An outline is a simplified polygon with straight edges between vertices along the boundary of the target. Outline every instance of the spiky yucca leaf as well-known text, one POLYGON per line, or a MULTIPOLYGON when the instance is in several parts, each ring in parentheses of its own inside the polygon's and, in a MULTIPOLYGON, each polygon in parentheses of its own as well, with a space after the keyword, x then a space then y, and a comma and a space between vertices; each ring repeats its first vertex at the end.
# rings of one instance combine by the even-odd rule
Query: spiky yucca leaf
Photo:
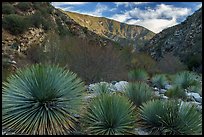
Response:
POLYGON ((145 70, 141 69, 134 69, 136 70, 131 70, 128 74, 128 78, 133 81, 146 81, 148 78, 148 74, 145 70))
POLYGON ((193 105, 183 102, 184 103, 180 103, 179 112, 179 113, 181 124, 178 125, 179 132, 182 134, 190 135, 193 134, 191 135, 195 134, 199 134, 202 133, 202 114, 200 112, 196 111, 197 109, 195 105, 193 105))
POLYGON ((99 95, 105 93, 109 93, 112 91, 110 90, 111 86, 107 83, 103 83, 101 82, 102 83, 98 83, 94 86, 94 90, 98 96, 99 95))
POLYGON ((126 97, 114 94, 108 95, 110 94, 100 94, 102 95, 96 97, 91 103, 88 107, 86 112, 83 117, 85 125, 84 126, 89 134, 102 135, 111 135, 128 134, 132 134, 134 127, 135 120, 134 107, 133 105, 126 97))
POLYGON ((142 104, 139 109, 139 115, 140 119, 138 123, 140 123, 140 127, 141 125, 142 127, 147 129, 150 133, 157 134, 159 134, 161 125, 161 121, 160 123, 158 115, 159 116, 160 116, 164 113, 163 110, 163 106, 161 101, 157 100, 150 100, 152 101, 147 101, 147 102, 142 104))
POLYGON ((166 91, 168 92, 165 92, 165 95, 171 98, 177 98, 186 99, 187 96, 186 95, 185 91, 182 87, 178 86, 175 86, 173 87, 166 91))
POLYGON ((125 90, 127 92, 125 92, 127 97, 137 106, 140 106, 142 103, 147 101, 150 100, 153 95, 153 91, 152 90, 146 83, 142 82, 138 82, 134 83, 129 83, 125 90))
POLYGON ((173 135, 185 135, 200 134, 202 129, 202 115, 201 113, 197 111, 195 107, 189 104, 180 102, 181 101, 175 100, 168 100, 164 101, 158 100, 154 101, 153 99, 153 101, 149 101, 143 104, 139 110, 140 115, 140 119, 141 125, 147 129, 153 134, 163 134, 168 135, 166 134, 173 135))
POLYGON ((197 76, 193 73, 188 71, 184 71, 184 72, 177 73, 173 79, 173 84, 181 86, 182 88, 186 89, 191 86, 199 86, 200 84, 201 83, 197 80, 197 76))
POLYGON ((5 82, 3 87, 2 102, 2 126, 7 127, 5 128, 13 129, 16 133, 25 134, 64 134, 73 130, 75 125, 75 119, 73 116, 74 112, 76 114, 79 107, 81 103, 81 94, 84 89, 83 83, 75 74, 71 72, 55 66, 50 66, 34 65, 30 67, 20 70, 18 70, 16 74, 12 75, 8 78, 8 82, 5 82))
POLYGON ((151 80, 154 86, 155 86, 161 89, 162 88, 164 88, 167 83, 168 85, 168 81, 165 75, 163 74, 156 74, 158 75, 154 75, 151 80))

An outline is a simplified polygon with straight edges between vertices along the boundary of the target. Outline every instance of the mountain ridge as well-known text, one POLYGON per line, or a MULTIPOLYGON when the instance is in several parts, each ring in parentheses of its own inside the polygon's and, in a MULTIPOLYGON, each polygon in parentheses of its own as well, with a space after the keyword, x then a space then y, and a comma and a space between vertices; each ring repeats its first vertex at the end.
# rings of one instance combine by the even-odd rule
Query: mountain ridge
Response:
POLYGON ((165 54, 171 52, 176 56, 180 58, 180 60, 187 64, 189 66, 193 65, 192 63, 196 64, 196 66, 200 66, 202 69, 202 8, 200 8, 200 9, 196 11, 191 15, 186 18, 187 19, 182 22, 174 26, 170 27, 155 35, 140 51, 144 51, 150 54, 154 59, 158 60, 162 58, 165 54), (191 60, 190 62, 188 61, 191 60))
POLYGON ((91 31, 95 32, 96 34, 100 35, 117 42, 124 46, 127 45, 131 45, 137 49, 138 48, 140 48, 149 40, 155 35, 155 33, 149 30, 144 27, 137 25, 131 25, 124 23, 119 22, 105 17, 97 17, 84 14, 80 14, 75 12, 66 11, 65 13, 71 18, 82 26, 86 27, 91 31))

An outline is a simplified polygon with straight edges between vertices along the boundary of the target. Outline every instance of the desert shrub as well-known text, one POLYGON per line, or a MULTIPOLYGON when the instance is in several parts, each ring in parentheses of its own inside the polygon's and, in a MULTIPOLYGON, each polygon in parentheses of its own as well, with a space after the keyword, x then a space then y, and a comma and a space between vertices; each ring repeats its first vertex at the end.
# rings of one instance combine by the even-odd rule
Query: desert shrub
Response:
POLYGON ((49 5, 48 5, 47 9, 47 13, 52 14, 53 12, 53 7, 49 5))
POLYGON ((31 3, 29 2, 20 2, 15 6, 18 8, 23 11, 28 11, 31 7, 31 3))
POLYGON ((63 26, 61 21, 58 17, 56 20, 57 26, 59 33, 60 36, 64 36, 68 34, 69 33, 68 29, 64 26, 63 26))
POLYGON ((188 135, 201 134, 202 128, 202 114, 196 110, 195 106, 193 106, 189 104, 175 100, 168 100, 164 101, 158 100, 153 100, 142 104, 141 108, 139 109, 140 121, 141 126, 148 130, 151 134, 168 135, 188 135))
POLYGON ((13 7, 14 6, 8 3, 4 4, 6 3, 2 3, 2 14, 14 14, 15 12, 15 8, 13 7))
POLYGON ((86 40, 80 39, 77 37, 66 37, 61 41, 60 45, 61 49, 60 47, 59 63, 64 64, 68 64, 69 68, 76 73, 85 81, 88 83, 95 83, 101 81, 105 81, 107 82, 115 80, 126 80, 127 78, 127 71, 125 67, 125 63, 121 60, 120 53, 112 46, 100 47, 100 46, 93 43, 91 43, 86 40))
POLYGON ((37 10, 41 9, 42 7, 42 2, 33 2, 33 7, 37 10))
POLYGON ((126 95, 136 106, 140 106, 142 103, 147 101, 150 100, 153 95, 153 91, 152 90, 146 83, 141 82, 137 82, 135 83, 129 83, 125 90, 126 94, 126 95))
POLYGON ((48 4, 47 2, 33 2, 33 6, 36 10, 40 12, 43 17, 45 17, 52 13, 52 9, 48 4))
POLYGON ((9 68, 2 68, 2 81, 5 81, 10 74, 11 73, 9 68))
POLYGON ((42 9, 42 6, 39 10, 42 16, 44 17, 49 16, 50 12, 51 12, 49 8, 49 11, 48 8, 46 5, 44 6, 43 7, 42 9), (47 8, 43 8, 45 7, 46 7, 47 8))
POLYGON ((2 57, 2 81, 5 81, 8 76, 13 73, 15 73, 16 66, 15 62, 14 64, 8 54, 4 54, 3 52, 2 57))
POLYGON ((135 120, 134 107, 133 105, 126 97, 113 94, 114 95, 104 94, 103 94, 93 99, 89 106, 87 108, 85 113, 83 117, 83 121, 85 130, 88 134, 97 135, 118 135, 131 134, 133 133, 135 120))
POLYGON ((8 68, 10 66, 11 62, 12 61, 8 58, 2 57, 2 68, 8 68))
POLYGON ((127 69, 131 69, 132 67, 131 62, 133 55, 133 49, 134 51, 133 46, 129 46, 127 45, 125 46, 121 49, 121 46, 122 45, 120 45, 115 46, 119 49, 120 49, 122 50, 119 52, 121 52, 121 56, 122 58, 126 63, 127 69))
POLYGON ((158 61, 157 66, 160 71, 160 73, 167 73, 172 74, 176 73, 180 71, 186 70, 187 68, 179 59, 179 58, 175 56, 171 53, 166 53, 168 54, 165 54, 163 58, 160 59, 160 61, 158 61))
POLYGON ((34 45, 28 48, 26 52, 27 58, 31 63, 36 63, 49 64, 53 64, 63 66, 67 66, 66 65, 67 62, 63 62, 66 63, 64 64, 62 65, 61 60, 63 59, 60 55, 62 54, 61 50, 58 49, 62 48, 60 46, 60 39, 59 35, 53 32, 48 32, 46 37, 41 45, 34 45))
POLYGON ((187 89, 192 86, 200 86, 200 83, 197 79, 197 75, 195 73, 187 71, 182 71, 184 72, 180 72, 178 73, 174 76, 172 81, 174 85, 178 85, 185 89, 187 89))
POLYGON ((68 17, 62 13, 60 16, 61 19, 65 22, 66 21, 68 17))
POLYGON ((197 68, 196 67, 195 71, 202 74, 202 64, 197 68))
POLYGON ((202 54, 196 54, 194 55, 189 55, 186 60, 186 63, 189 69, 189 70, 193 71, 191 70, 197 70, 202 64, 202 54))
POLYGON ((44 57, 43 53, 44 55, 43 50, 43 48, 39 45, 34 45, 30 47, 26 50, 26 55, 28 56, 26 56, 29 61, 33 64, 35 64, 43 62, 44 57))
POLYGON ((54 66, 35 65, 24 69, 19 69, 15 74, 10 76, 7 82, 3 83, 2 104, 2 126, 6 128, 11 129, 15 131, 15 133, 23 134, 48 135, 65 134, 70 132, 75 129, 76 120, 73 115, 78 113, 78 109, 80 108, 82 97, 82 91, 85 90, 83 82, 73 73, 62 68, 54 66))
POLYGON ((88 29, 89 28, 85 27, 84 26, 83 31, 86 35, 88 31, 88 29))
POLYGON ((145 70, 141 69, 133 69, 135 70, 131 70, 128 74, 128 78, 132 81, 146 81, 148 78, 148 74, 145 70))
POLYGON ((125 66, 125 64, 122 60, 120 56, 120 52, 116 50, 113 46, 101 47, 95 43, 92 43, 87 40, 85 40, 81 39, 76 36, 62 37, 55 33, 52 34, 52 36, 48 36, 51 37, 47 39, 46 38, 45 43, 42 44, 44 48, 44 57, 41 59, 45 60, 41 63, 58 64, 61 66, 65 66, 71 70, 79 75, 87 84, 92 83, 96 83, 102 81, 111 82, 109 81, 120 80, 127 80, 127 70, 125 66))
POLYGON ((20 34, 24 32, 26 30, 31 26, 30 22, 28 21, 26 17, 15 14, 10 14, 8 15, 7 15, 3 18, 2 23, 3 28, 9 31, 14 35, 20 34))
POLYGON ((168 92, 165 92, 165 95, 171 98, 177 98, 186 99, 186 97, 187 97, 184 89, 179 86, 175 86, 173 87, 166 91, 168 92))
POLYGON ((42 24, 43 28, 45 31, 46 32, 52 28, 53 26, 53 24, 50 19, 48 22, 44 17, 42 20, 42 24))
POLYGON ((158 74, 154 75, 151 79, 151 80, 154 86, 158 87, 160 89, 164 88, 167 83, 168 85, 168 81, 165 75, 163 74, 158 74))
POLYGON ((52 20, 50 20, 49 16, 45 17, 42 15, 40 11, 36 11, 35 14, 27 16, 26 17, 27 22, 29 22, 30 26, 36 27, 39 28, 42 26, 42 27, 45 31, 46 32, 52 28, 53 27, 53 23, 52 20))
POLYGON ((156 65, 156 61, 149 55, 145 53, 141 52, 140 53, 134 52, 136 53, 133 53, 131 61, 131 67, 132 69, 136 69, 137 68, 146 70, 148 73, 149 74, 151 75, 157 72, 158 72, 157 66, 156 65))
POLYGON ((35 14, 31 15, 30 20, 31 21, 33 26, 36 27, 38 27, 39 28, 42 23, 43 17, 42 17, 40 12, 38 11, 36 11, 35 14))
MULTIPOLYGON (((62 59, 60 55, 64 53, 59 49, 61 48, 60 41, 60 36, 58 34, 51 32, 50 31, 47 35, 47 38, 46 38, 44 43, 42 44, 43 46, 44 58, 40 61, 44 63, 55 64, 62 64, 59 62, 64 59, 62 56, 62 59)), ((66 66, 66 65, 67 64, 63 65, 66 66)))

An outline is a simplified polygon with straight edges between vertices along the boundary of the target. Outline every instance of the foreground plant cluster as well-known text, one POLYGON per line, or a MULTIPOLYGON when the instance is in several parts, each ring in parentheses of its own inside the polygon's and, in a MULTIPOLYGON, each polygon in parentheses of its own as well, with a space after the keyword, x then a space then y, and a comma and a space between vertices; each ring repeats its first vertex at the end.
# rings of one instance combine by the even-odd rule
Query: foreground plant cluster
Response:
MULTIPOLYGON (((14 74, 9 76, 3 84, 2 103, 2 125, 4 130, 17 134, 40 135, 82 134, 95 135, 139 135, 138 129, 154 135, 189 135, 202 134, 202 113, 196 106, 189 102, 189 94, 193 94, 191 91, 197 92, 197 94, 202 95, 201 77, 191 72, 185 71, 172 75, 158 74, 151 77, 143 70, 135 70, 128 72, 129 82, 119 88, 115 88, 118 83, 114 86, 105 82, 89 85, 88 88, 80 78, 74 73, 64 68, 52 65, 33 65, 27 68, 20 69, 14 74), (158 96, 154 90, 156 88, 161 95, 158 96), (169 85, 166 91, 163 90, 169 85), (92 94, 91 98, 86 98, 92 94)), ((202 98, 201 96, 201 103, 202 105, 202 98)))

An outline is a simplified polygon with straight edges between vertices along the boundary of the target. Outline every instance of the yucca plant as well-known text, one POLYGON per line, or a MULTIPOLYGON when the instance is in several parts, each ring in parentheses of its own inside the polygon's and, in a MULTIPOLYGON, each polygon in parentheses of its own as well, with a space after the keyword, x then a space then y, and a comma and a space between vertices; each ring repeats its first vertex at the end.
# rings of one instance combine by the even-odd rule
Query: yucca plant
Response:
POLYGON ((47 135, 66 134, 73 131, 75 128, 76 118, 72 115, 79 113, 78 110, 81 104, 82 92, 85 90, 83 82, 73 73, 60 67, 48 65, 34 65, 24 69, 19 69, 15 74, 10 76, 7 82, 3 83, 2 106, 2 126, 15 131, 15 133, 24 134, 34 134, 47 135))
POLYGON ((164 88, 167 83, 168 85, 168 81, 165 75, 163 74, 157 74, 153 76, 151 80, 154 86, 158 87, 160 89, 164 88))
POLYGON ((101 94, 101 95, 94 98, 88 107, 83 117, 84 128, 88 134, 101 135, 116 135, 133 134, 134 125, 135 121, 134 106, 126 97, 114 94, 101 94))
POLYGON ((187 89, 188 91, 193 92, 200 93, 198 94, 202 95, 202 85, 200 83, 199 85, 195 86, 197 85, 191 86, 190 85, 187 89))
POLYGON ((105 93, 111 93, 111 87, 108 83, 104 83, 100 82, 102 83, 97 83, 94 87, 94 89, 93 89, 96 93, 98 95, 105 93))
POLYGON ((159 134, 159 131, 161 127, 161 122, 160 124, 159 117, 157 116, 161 116, 164 112, 162 111, 164 110, 162 102, 158 100, 151 100, 146 102, 144 102, 140 107, 138 113, 139 111, 139 119, 138 117, 139 121, 138 122, 139 126, 144 128, 152 134, 159 134))
POLYGON ((152 90, 146 83, 142 82, 136 82, 134 83, 129 83, 127 87, 126 88, 125 93, 128 98, 137 106, 140 106, 142 103, 147 101, 151 99, 152 96, 153 98, 153 92, 152 90))
POLYGON ((128 78, 132 81, 146 81, 148 78, 148 74, 145 70, 141 69, 133 69, 135 70, 131 70, 128 74, 128 78))
POLYGON ((173 79, 173 84, 178 85, 185 89, 186 89, 192 86, 199 86, 200 84, 201 83, 197 80, 197 76, 193 73, 188 71, 183 71, 185 72, 180 72, 175 75, 173 79))
POLYGON ((171 98, 177 98, 186 99, 187 96, 186 95, 185 91, 182 87, 178 86, 175 86, 170 89, 166 91, 168 92, 165 92, 165 95, 171 98))
POLYGON ((152 100, 143 104, 139 110, 140 120, 140 126, 142 126, 148 130, 151 134, 157 134, 162 135, 160 134, 171 135, 184 135, 201 134, 202 128, 202 114, 196 110, 195 106, 176 100, 168 100, 164 101, 158 100, 152 100))

